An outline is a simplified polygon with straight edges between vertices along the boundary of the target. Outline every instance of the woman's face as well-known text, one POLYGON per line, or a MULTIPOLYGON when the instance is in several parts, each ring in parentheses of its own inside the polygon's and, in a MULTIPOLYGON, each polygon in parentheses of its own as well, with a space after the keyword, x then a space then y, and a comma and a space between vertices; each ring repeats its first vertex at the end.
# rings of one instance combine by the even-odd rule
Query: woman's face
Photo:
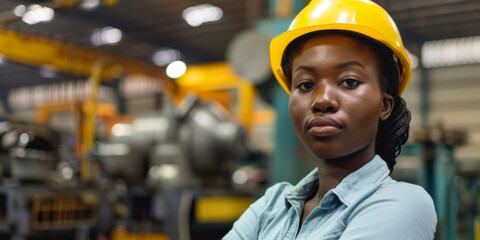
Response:
POLYGON ((359 154, 366 158, 371 159, 375 152, 375 140, 379 119, 387 119, 393 107, 393 98, 382 91, 379 79, 379 64, 374 53, 369 47, 361 45, 353 39, 345 36, 328 35, 310 39, 294 57, 292 64, 292 75, 291 94, 289 102, 289 112, 297 134, 302 143, 314 154, 320 159, 337 159, 359 154))

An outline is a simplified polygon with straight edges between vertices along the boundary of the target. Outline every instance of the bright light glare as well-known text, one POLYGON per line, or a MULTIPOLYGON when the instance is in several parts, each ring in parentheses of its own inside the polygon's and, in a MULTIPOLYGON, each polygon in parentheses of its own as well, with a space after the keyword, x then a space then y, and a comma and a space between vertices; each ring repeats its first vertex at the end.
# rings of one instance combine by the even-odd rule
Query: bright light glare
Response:
POLYGON ((0 54, 0 64, 6 63, 5 62, 3 55, 0 54))
POLYGON ((107 28, 102 31, 102 33, 101 38, 103 42, 109 44, 113 44, 117 43, 121 40, 122 36, 122 32, 118 29, 114 28, 107 28))
POLYGON ((31 25, 36 24, 42 22, 47 22, 52 20, 54 16, 54 10, 50 8, 46 7, 42 7, 39 5, 30 5, 27 10, 23 15, 22 20, 26 23, 31 25))
POLYGON ((70 167, 65 167, 61 169, 61 173, 63 178, 68 180, 71 179, 72 179, 73 175, 73 169, 70 167))
POLYGON ((100 29, 96 29, 92 34, 90 38, 92 44, 97 45, 95 46, 108 45, 112 45, 116 44, 121 41, 122 37, 122 33, 119 29, 111 27, 105 27, 107 28, 100 29))
POLYGON ((180 59, 180 53, 178 50, 169 48, 162 48, 155 52, 152 56, 152 61, 155 65, 163 67, 168 65, 168 64, 172 62, 180 59))
POLYGON ((26 9, 25 5, 19 5, 15 7, 13 11, 16 16, 21 17, 25 14, 26 9))
POLYGON ((208 4, 204 4, 195 6, 187 8, 183 11, 182 15, 184 19, 189 25, 193 27, 197 27, 204 23, 217 21, 221 19, 223 16, 223 10, 218 7, 208 4))
POLYGON ((248 175, 246 171, 245 170, 239 169, 234 172, 232 176, 233 182, 235 182, 237 184, 245 184, 248 180, 248 175))
POLYGON ((82 0, 84 1, 80 4, 80 8, 84 9, 85 10, 92 10, 96 8, 100 5, 100 0, 82 0))
POLYGON ((319 17, 320 16, 331 6, 331 2, 329 1, 324 1, 316 7, 312 14, 312 17, 315 18, 319 17))
POLYGON ((28 134, 27 133, 23 133, 19 136, 19 140, 22 145, 26 145, 30 140, 30 138, 28 134))
POLYGON ((186 71, 187 66, 186 65, 183 61, 174 61, 167 66, 166 71, 167 76, 175 79, 181 77, 186 71))

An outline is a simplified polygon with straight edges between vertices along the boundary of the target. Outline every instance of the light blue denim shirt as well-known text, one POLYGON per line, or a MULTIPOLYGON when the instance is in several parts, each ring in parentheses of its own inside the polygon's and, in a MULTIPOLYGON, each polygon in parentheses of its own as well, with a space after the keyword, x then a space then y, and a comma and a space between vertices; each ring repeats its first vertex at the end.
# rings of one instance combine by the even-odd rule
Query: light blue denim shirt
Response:
POLYGON ((316 208, 308 215, 299 231, 299 226, 305 201, 317 190, 318 182, 318 172, 316 168, 295 186, 287 183, 279 183, 269 188, 263 196, 250 206, 246 212, 234 223, 233 227, 223 239, 228 240, 235 240, 239 239, 250 240, 259 239, 263 240, 294 239, 342 239, 387 240, 391 239, 414 240, 430 240, 434 238, 437 220, 432 199, 422 187, 415 185, 393 180, 389 175, 389 170, 385 162, 377 155, 368 163, 343 179, 339 185, 327 193, 316 208))

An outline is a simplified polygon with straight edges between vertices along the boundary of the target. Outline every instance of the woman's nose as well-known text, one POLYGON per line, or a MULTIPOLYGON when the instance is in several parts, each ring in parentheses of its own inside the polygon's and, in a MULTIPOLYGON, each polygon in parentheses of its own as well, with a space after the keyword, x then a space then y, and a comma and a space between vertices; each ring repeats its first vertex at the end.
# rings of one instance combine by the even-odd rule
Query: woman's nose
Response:
POLYGON ((318 87, 314 101, 312 103, 311 108, 312 112, 316 113, 320 112, 324 113, 331 112, 335 112, 337 111, 339 106, 338 102, 334 93, 334 89, 331 86, 325 85, 318 87))

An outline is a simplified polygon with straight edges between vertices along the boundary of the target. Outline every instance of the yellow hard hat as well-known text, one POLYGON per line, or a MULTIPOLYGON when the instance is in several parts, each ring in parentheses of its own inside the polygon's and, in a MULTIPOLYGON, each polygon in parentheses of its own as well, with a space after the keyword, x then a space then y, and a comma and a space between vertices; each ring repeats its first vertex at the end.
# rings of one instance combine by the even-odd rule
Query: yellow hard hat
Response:
POLYGON ((390 15, 382 8, 376 4, 368 0, 312 0, 295 18, 286 32, 274 38, 270 44, 270 55, 271 67, 277 80, 287 93, 290 94, 290 87, 281 67, 282 58, 285 50, 290 42, 301 36, 312 32, 326 30, 342 30, 355 32, 376 40, 380 42, 392 50, 394 54, 393 58, 398 64, 400 75, 400 79, 398 89, 398 96, 402 93, 408 84, 411 74, 411 64, 403 45, 401 37, 396 25, 390 15))

